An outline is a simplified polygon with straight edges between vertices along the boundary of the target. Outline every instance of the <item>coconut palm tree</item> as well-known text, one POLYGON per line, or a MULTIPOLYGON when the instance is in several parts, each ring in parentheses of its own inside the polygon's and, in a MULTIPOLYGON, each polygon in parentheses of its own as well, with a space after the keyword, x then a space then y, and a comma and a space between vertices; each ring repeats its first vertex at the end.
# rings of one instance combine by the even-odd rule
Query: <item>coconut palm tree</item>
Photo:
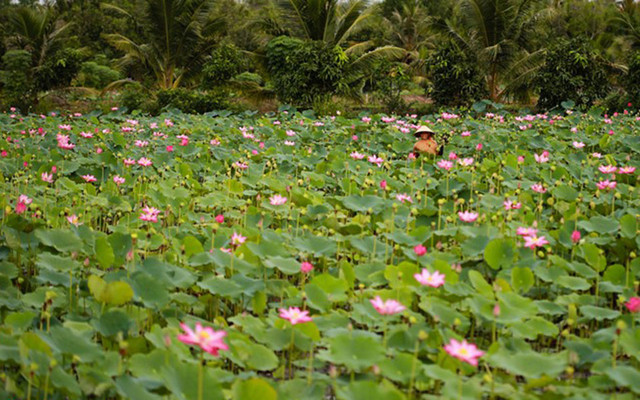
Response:
POLYGON ((544 0, 460 0, 458 4, 458 19, 446 21, 447 33, 453 36, 465 51, 474 51, 484 70, 491 99, 497 101, 507 96, 516 97, 526 97, 527 84, 543 61, 544 50, 533 46, 533 38, 540 34, 541 21, 549 15, 551 9, 545 8, 544 0))
POLYGON ((162 89, 176 88, 187 78, 198 71, 205 58, 210 52, 217 41, 216 35, 220 33, 224 25, 221 19, 213 14, 211 0, 144 0, 142 16, 134 16, 123 9, 110 4, 103 4, 104 8, 127 16, 142 27, 142 40, 138 42, 121 34, 106 35, 106 39, 116 48, 126 53, 120 61, 121 66, 140 64, 152 72, 158 87, 162 89))

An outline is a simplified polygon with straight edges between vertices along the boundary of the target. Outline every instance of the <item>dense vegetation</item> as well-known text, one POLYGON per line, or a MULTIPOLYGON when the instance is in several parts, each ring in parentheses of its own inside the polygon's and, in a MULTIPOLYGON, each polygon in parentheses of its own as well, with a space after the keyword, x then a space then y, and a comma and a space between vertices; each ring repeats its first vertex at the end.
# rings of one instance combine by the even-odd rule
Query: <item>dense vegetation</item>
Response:
POLYGON ((282 103, 314 108, 318 113, 364 109, 425 113, 443 106, 468 106, 481 98, 541 110, 556 109, 567 99, 584 108, 598 103, 612 111, 620 111, 639 97, 640 6, 632 0, 387 0, 370 4, 363 0, 251 0, 64 0, 41 3, 25 0, 13 4, 4 0, 0 6, 0 108, 40 112, 56 110, 86 111, 99 108, 105 111, 116 105, 155 114, 170 108, 199 113, 220 109, 239 111, 249 109, 274 110, 282 103))

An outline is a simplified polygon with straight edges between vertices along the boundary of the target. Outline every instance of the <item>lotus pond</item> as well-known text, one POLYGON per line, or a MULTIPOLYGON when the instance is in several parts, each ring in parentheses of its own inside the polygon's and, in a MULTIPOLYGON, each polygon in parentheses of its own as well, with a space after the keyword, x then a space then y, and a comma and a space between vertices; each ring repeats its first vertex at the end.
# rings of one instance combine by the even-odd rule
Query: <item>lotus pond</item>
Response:
POLYGON ((559 115, 516 115, 504 114, 405 116, 363 115, 355 120, 340 116, 320 118, 290 110, 273 115, 167 114, 153 118, 118 113, 79 115, 0 115, 2 208, 0 247, 0 394, 3 399, 346 399, 632 399, 640 396, 640 273, 638 223, 640 212, 636 167, 640 167, 640 120, 633 112, 609 116, 568 111, 559 115), (427 125, 449 138, 443 157, 415 157, 411 153, 416 125, 427 125))

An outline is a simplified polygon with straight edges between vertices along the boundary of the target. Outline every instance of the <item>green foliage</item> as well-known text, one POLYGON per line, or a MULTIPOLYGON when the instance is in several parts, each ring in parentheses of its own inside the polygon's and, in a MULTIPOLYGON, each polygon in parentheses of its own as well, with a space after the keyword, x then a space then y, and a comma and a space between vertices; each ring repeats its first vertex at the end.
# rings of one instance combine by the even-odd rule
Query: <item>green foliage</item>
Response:
POLYGON ((246 57, 239 50, 236 46, 226 44, 216 47, 213 51, 210 57, 204 65, 203 70, 202 85, 204 89, 209 89, 227 84, 235 76, 246 70, 247 66, 246 57))
POLYGON ((79 85, 89 87, 100 89, 121 78, 121 76, 119 72, 105 65, 101 65, 94 61, 90 61, 82 63, 77 80, 79 85))
POLYGON ((640 104, 640 51, 636 51, 629 56, 628 71, 623 82, 624 89, 625 89, 629 98, 629 101, 636 105, 640 104))
POLYGON ((37 69, 35 74, 36 82, 35 82, 37 90, 41 91, 45 91, 53 89, 68 87, 79 71, 82 63, 83 58, 81 54, 78 50, 70 48, 65 48, 49 56, 37 69))
POLYGON ((592 49, 587 41, 583 39, 575 39, 568 41, 562 39, 549 49, 544 65, 538 72, 534 82, 539 94, 538 107, 542 109, 551 109, 559 106, 563 101, 570 100, 574 101, 577 106, 591 106, 593 102, 606 96, 609 89, 609 85, 603 62, 592 49))
POLYGON ((20 50, 9 50, 2 57, 2 69, 0 72, 0 83, 2 83, 3 94, 4 100, 8 106, 14 106, 24 111, 28 110, 33 100, 34 91, 33 82, 31 74, 31 56, 28 51, 20 50))
POLYGON ((346 61, 346 56, 340 47, 327 44, 320 41, 304 41, 297 39, 283 36, 271 40, 267 45, 267 64, 277 96, 281 101, 297 105, 308 106, 320 101, 325 101, 338 90, 339 84, 346 61))
POLYGON ((401 97, 402 91, 408 88, 411 82, 410 74, 406 65, 402 63, 385 60, 377 65, 372 75, 371 80, 374 89, 378 92, 387 112, 403 112, 407 106, 405 102, 401 97))
POLYGON ((483 77, 478 67, 477 60, 471 55, 461 50, 452 42, 448 42, 429 57, 427 61, 430 84, 429 94, 437 104, 457 106, 468 105, 488 95, 483 77))
POLYGON ((196 91, 183 88, 177 88, 179 89, 161 90, 156 93, 158 109, 172 108, 176 108, 186 113, 203 113, 215 110, 221 110, 227 107, 228 92, 221 90, 215 90, 204 92, 196 91))

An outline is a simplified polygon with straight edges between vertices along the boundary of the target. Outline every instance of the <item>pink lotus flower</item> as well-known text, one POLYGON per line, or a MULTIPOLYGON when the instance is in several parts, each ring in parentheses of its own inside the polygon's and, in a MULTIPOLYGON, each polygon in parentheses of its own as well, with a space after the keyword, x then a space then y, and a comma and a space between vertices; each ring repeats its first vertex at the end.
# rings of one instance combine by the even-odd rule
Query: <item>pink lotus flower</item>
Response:
POLYGON ((471 136, 471 132, 469 131, 463 131, 461 134, 462 137, 466 137, 471 136))
POLYGON ((69 223, 77 227, 78 226, 80 225, 79 220, 77 215, 73 214, 74 215, 67 216, 66 218, 69 223))
POLYGON ((115 175, 113 178, 114 183, 119 186, 120 185, 124 183, 125 183, 125 178, 122 177, 118 175, 115 175))
POLYGON ((285 132, 287 136, 292 137, 296 135, 296 132, 292 130, 286 130, 285 132))
POLYGON ((577 141, 573 141, 572 145, 573 145, 574 148, 579 149, 583 148, 585 147, 585 143, 577 141))
POLYGON ((87 182, 95 182, 97 179, 92 175, 83 175, 82 178, 87 182))
POLYGON ((420 284, 436 288, 444 285, 445 281, 445 275, 437 271, 431 273, 426 269, 422 268, 421 273, 414 274, 414 277, 420 284))
POLYGON ((174 147, 170 145, 167 145, 166 147, 166 151, 168 152, 172 152, 174 151, 174 147))
POLYGON ((127 166, 135 165, 136 163, 137 162, 133 159, 129 158, 123 160, 124 164, 127 166))
POLYGON ((234 232, 231 238, 231 241, 232 245, 239 246, 245 242, 247 238, 235 232, 234 232))
POLYGON ((180 146, 187 146, 189 143, 189 137, 183 134, 181 135, 176 136, 177 139, 180 139, 180 146))
POLYGON ((581 238, 581 234, 580 231, 576 230, 574 230, 571 235, 571 239, 574 244, 579 242, 581 238))
POLYGON ((23 203, 27 205, 31 204, 33 200, 27 196, 25 195, 20 195, 18 201, 23 203))
POLYGON ((368 157, 368 161, 372 163, 378 165, 376 166, 380 167, 384 161, 383 159, 374 155, 368 157))
POLYGON ((302 273, 307 273, 311 272, 314 268, 312 264, 309 262, 306 261, 301 263, 301 267, 300 269, 302 273))
POLYGON ((539 154, 534 154, 534 159, 535 157, 536 162, 541 163, 547 163, 545 162, 549 161, 549 153, 548 151, 544 151, 542 154, 538 155, 539 154))
POLYGON ((469 166, 473 164, 474 160, 473 158, 470 157, 468 158, 459 159, 458 161, 458 164, 462 166, 469 166))
POLYGON ((220 214, 215 217, 215 221, 220 224, 224 223, 224 215, 222 214, 220 214))
POLYGON ((191 328, 182 322, 180 325, 185 333, 177 336, 178 340, 186 344, 199 346, 204 351, 214 356, 218 356, 219 350, 228 350, 228 346, 224 341, 224 337, 228 334, 224 331, 216 331, 209 327, 202 327, 200 323, 196 323, 195 333, 191 328))
POLYGON ((358 140, 358 136, 356 135, 352 135, 351 139, 354 141, 357 141, 358 140))
POLYGON ((143 157, 141 157, 138 161, 137 163, 142 166, 146 166, 144 167, 150 166, 152 165, 152 161, 150 159, 143 157))
POLYGON ((631 312, 636 313, 636 312, 640 312, 640 297, 631 297, 625 304, 626 308, 631 312))
POLYGON ((361 121, 365 123, 367 123, 371 122, 371 118, 366 116, 365 116, 361 118, 361 121))
POLYGON ((46 172, 43 172, 41 175, 41 180, 45 182, 52 183, 53 183, 53 175, 46 172))
POLYGON ((461 221, 469 223, 476 221, 479 215, 479 214, 475 212, 465 211, 463 212, 458 212, 459 217, 461 221))
POLYGON ((243 170, 248 168, 248 164, 239 161, 235 161, 237 162, 233 163, 233 166, 238 169, 243 170))
POLYGON ((484 355, 484 352, 477 349, 476 345, 469 343, 465 340, 459 343, 456 339, 451 339, 449 344, 445 345, 444 349, 449 355, 469 364, 474 366, 478 366, 478 358, 484 355))
POLYGON ((137 140, 134 142, 134 146, 136 147, 143 148, 148 146, 149 144, 149 142, 145 140, 137 140))
POLYGON ((521 208, 521 204, 520 202, 516 203, 513 202, 509 199, 507 199, 507 200, 503 202, 504 208, 504 209, 508 211, 510 210, 519 209, 521 208))
POLYGON ((286 140, 285 139, 284 144, 287 146, 294 146, 295 144, 295 142, 286 140))
POLYGON ((397 194, 396 197, 396 199, 402 203, 405 203, 405 201, 411 203, 413 203, 413 201, 411 197, 409 195, 405 194, 397 194))
POLYGON ((532 184, 531 189, 534 191, 542 194, 546 192, 548 190, 542 186, 543 185, 538 183, 533 185, 532 184))
POLYGON ((92 138, 93 136, 93 134, 89 132, 80 132, 79 135, 84 138, 92 138))
POLYGON ((517 235, 525 237, 534 236, 537 234, 537 229, 533 228, 518 227, 516 231, 516 233, 517 235))
POLYGON ((633 174, 637 168, 629 166, 625 166, 618 169, 618 174, 633 174))
POLYGON ((523 156, 518 156, 517 158, 517 162, 520 164, 524 163, 525 159, 525 157, 523 156))
POLYGON ((371 304, 372 304, 376 311, 382 315, 391 315, 402 312, 406 309, 402 304, 397 301, 392 299, 384 301, 378 296, 374 297, 376 298, 370 300, 371 304))
POLYGON ((596 185, 598 189, 603 190, 613 190, 617 186, 617 182, 616 181, 605 180, 598 182, 596 185))
POLYGON ((483 147, 483 144, 482 143, 478 143, 475 148, 477 152, 478 151, 481 151, 483 147))
POLYGON ((450 152, 448 156, 449 160, 457 160, 458 158, 458 157, 455 152, 450 152))
POLYGON ((453 167, 453 163, 451 161, 445 160, 441 160, 437 162, 437 166, 440 168, 444 169, 447 171, 448 171, 453 167))
POLYGON ((350 157, 356 160, 360 160, 364 158, 365 156, 365 155, 358 152, 352 152, 350 155, 350 157))
POLYGON ((616 172, 617 170, 618 169, 614 166, 612 165, 608 165, 604 166, 604 165, 598 168, 599 171, 604 174, 612 174, 616 172))
POLYGON ((601 153, 595 152, 593 154, 592 152, 592 157, 600 159, 598 158, 601 158, 601 153))
POLYGON ((382 180, 380 183, 380 185, 381 189, 386 190, 387 186, 387 182, 386 180, 382 180))
POLYGON ((421 244, 418 245, 413 248, 414 252, 417 256, 422 256, 427 253, 427 251, 426 247, 421 244))
POLYGON ((528 236, 524 237, 525 241, 524 246, 529 248, 533 250, 537 247, 541 247, 549 243, 544 236, 542 236, 538 237, 534 235, 535 236, 528 236))
POLYGON ((16 204, 15 210, 16 214, 21 214, 25 212, 27 208, 27 205, 31 203, 33 201, 28 196, 24 195, 20 195, 16 204))
POLYGON ((274 194, 276 195, 271 196, 269 200, 271 205, 282 205, 286 203, 287 202, 287 198, 282 196, 278 194, 274 194))
POLYGON ((310 311, 304 310, 306 311, 302 311, 297 307, 289 307, 288 309, 280 308, 279 313, 280 318, 287 319, 293 326, 300 323, 304 323, 312 321, 312 318, 308 315, 310 311))
POLYGON ((416 157, 415 153, 411 152, 408 155, 408 159, 411 160, 415 160, 416 158, 416 157))
POLYGON ((157 222, 157 218, 161 211, 157 209, 152 207, 146 206, 142 208, 142 212, 139 218, 140 220, 150 222, 157 222))

